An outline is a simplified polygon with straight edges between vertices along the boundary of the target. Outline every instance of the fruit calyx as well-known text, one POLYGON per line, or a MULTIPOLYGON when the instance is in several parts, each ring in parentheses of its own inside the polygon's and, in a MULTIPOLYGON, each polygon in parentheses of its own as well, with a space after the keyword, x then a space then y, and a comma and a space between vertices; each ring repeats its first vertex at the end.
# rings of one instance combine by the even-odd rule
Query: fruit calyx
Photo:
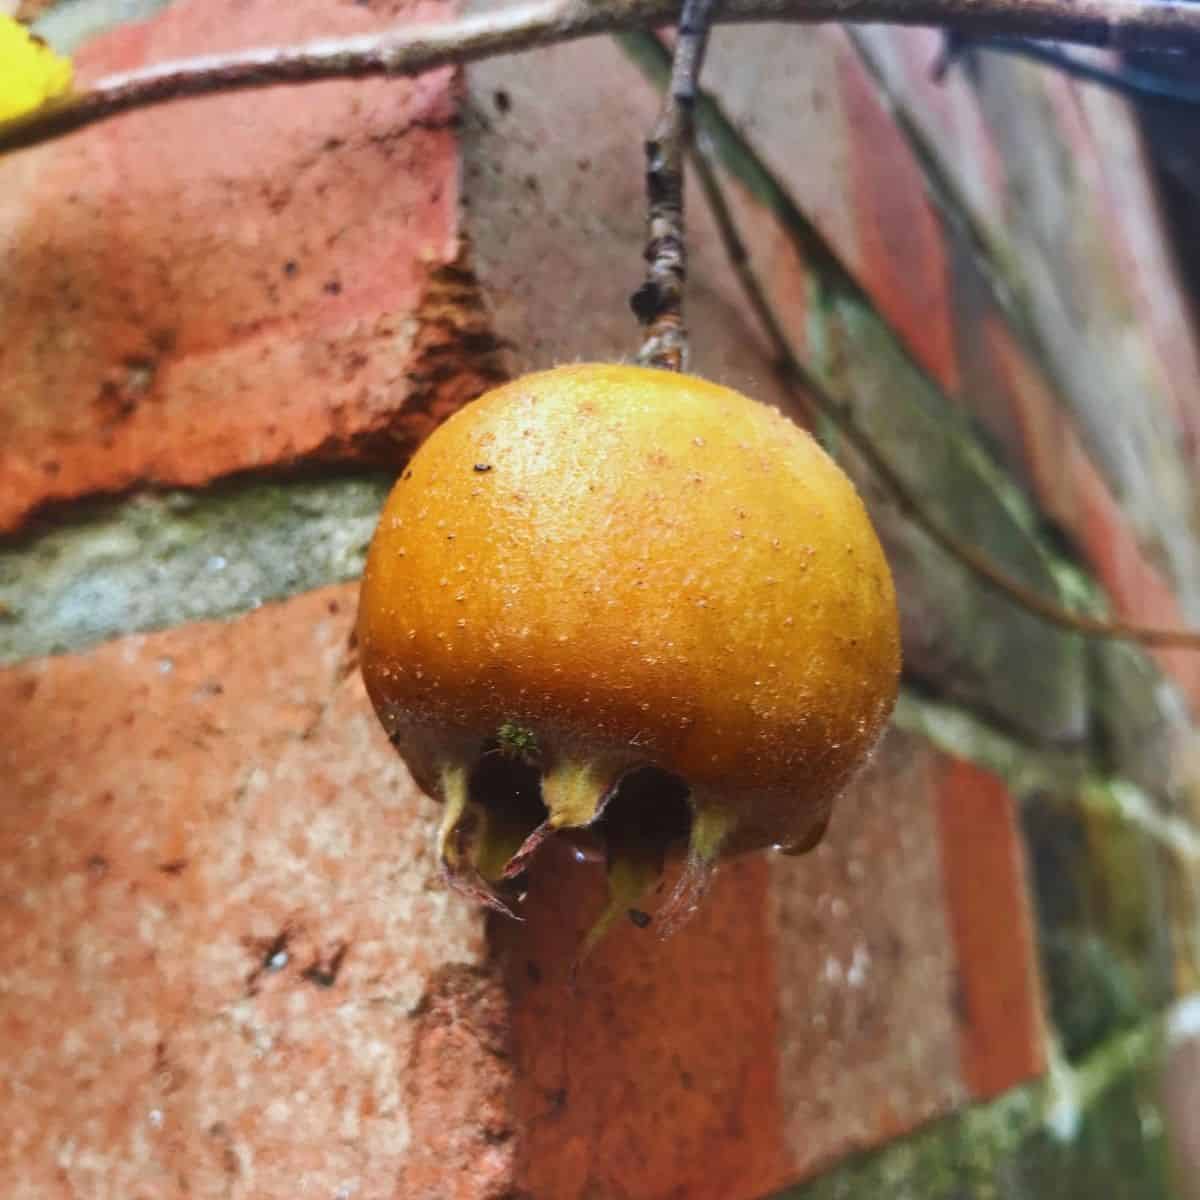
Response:
POLYGON ((503 722, 493 738, 485 740, 474 762, 447 760, 438 772, 438 790, 444 806, 438 842, 442 870, 450 886, 500 912, 519 919, 523 875, 547 840, 556 837, 568 843, 579 861, 598 860, 605 864, 610 901, 586 937, 580 957, 587 954, 619 918, 626 915, 638 928, 655 923, 665 936, 679 927, 699 904, 734 820, 718 803, 697 806, 685 780, 650 763, 614 753, 558 755, 542 755, 543 741, 526 724, 503 722), (681 850, 686 856, 679 882, 655 919, 646 911, 646 898, 661 878, 669 856, 681 850))

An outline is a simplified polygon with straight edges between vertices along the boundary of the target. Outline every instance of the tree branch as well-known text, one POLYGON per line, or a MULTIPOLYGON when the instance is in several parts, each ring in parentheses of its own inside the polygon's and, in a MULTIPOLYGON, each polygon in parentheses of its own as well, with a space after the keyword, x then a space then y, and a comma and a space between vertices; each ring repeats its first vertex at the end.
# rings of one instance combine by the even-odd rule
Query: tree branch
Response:
POLYGON ((684 160, 692 139, 694 110, 699 75, 703 61, 716 0, 685 0, 675 45, 670 82, 666 90, 662 112, 645 147, 647 160, 648 234, 645 256, 648 265, 646 281, 632 296, 629 304, 647 330, 638 358, 642 365, 677 371, 686 369, 688 352, 686 328, 682 312, 687 263, 684 217, 684 160))
POLYGON ((1096 638, 1129 641, 1160 648, 1173 647, 1200 650, 1200 630, 1148 627, 1120 621, 1112 621, 1069 610, 1011 577, 975 546, 941 524, 930 513, 845 406, 837 401, 799 359, 751 262, 714 169, 702 145, 693 148, 693 163, 724 247, 750 305, 770 341, 775 358, 775 367, 784 384, 817 407, 841 432, 894 497, 902 512, 947 554, 985 584, 1034 616, 1068 631, 1096 638))
MULTIPOLYGON (((680 0, 541 0, 433 26, 404 26, 382 33, 169 62, 100 80, 93 87, 0 126, 0 153, 35 145, 129 111, 188 97, 320 80, 413 75, 451 64, 461 64, 594 34, 649 29, 677 19, 680 0)), ((1009 35, 1123 49, 1200 49, 1200 6, 1185 0, 724 0, 718 20, 725 22, 771 21, 877 23, 947 27, 972 36, 1009 35)))

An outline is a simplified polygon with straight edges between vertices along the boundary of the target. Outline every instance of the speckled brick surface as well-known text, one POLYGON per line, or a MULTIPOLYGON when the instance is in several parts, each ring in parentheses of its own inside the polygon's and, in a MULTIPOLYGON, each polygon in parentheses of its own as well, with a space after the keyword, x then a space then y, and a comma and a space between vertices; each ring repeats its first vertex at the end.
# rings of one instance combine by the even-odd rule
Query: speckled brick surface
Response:
MULTIPOLYGON (((0 164, 0 373, 0 421, 6 432, 0 451, 0 531, 40 504, 147 482, 199 484, 222 474, 309 457, 386 448, 392 435, 409 446, 429 428, 429 412, 453 403, 453 380, 429 378, 445 293, 460 285, 447 271, 458 258, 455 104, 449 70, 408 81, 365 81, 195 100, 128 116, 0 164)), ((448 6, 424 0, 375 14, 364 6, 301 0, 283 6, 225 0, 173 4, 147 23, 120 27, 79 51, 81 80, 173 57, 371 29, 405 17, 435 20, 448 6)))
POLYGON ((48 660, 1 675, 0 927, 7 964, 0 983, 0 1028, 9 1048, 0 1093, 5 1193, 14 1197, 319 1196, 394 1197, 405 1171, 417 1171, 431 1127, 451 1127, 440 1156, 444 1195, 489 1196, 485 1180, 505 1169, 506 1152, 481 1126, 506 1073, 483 1070, 497 1052, 464 1020, 457 1032, 461 1071, 449 1102, 438 1092, 435 1013, 464 970, 471 984, 458 1002, 466 1014, 487 1007, 496 984, 485 972, 481 915, 440 888, 429 851, 433 804, 417 793, 368 711, 347 650, 353 590, 317 592, 229 625, 205 625, 120 641, 86 655, 48 660))

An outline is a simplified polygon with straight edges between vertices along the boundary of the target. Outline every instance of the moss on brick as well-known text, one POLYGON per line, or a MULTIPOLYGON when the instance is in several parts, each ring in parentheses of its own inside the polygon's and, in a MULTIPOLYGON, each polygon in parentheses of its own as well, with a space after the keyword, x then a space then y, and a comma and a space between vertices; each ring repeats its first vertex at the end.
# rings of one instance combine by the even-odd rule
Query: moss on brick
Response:
MULTIPOLYGON (((1010 576, 1041 594, 1060 599, 1051 550, 1037 532, 1036 516, 1016 487, 982 449, 975 429, 910 359, 877 314, 849 296, 835 296, 825 305, 825 348, 819 368, 827 383, 936 522, 982 550, 1010 576)), ((886 494, 871 504, 896 576, 905 636, 906 669, 950 697, 969 704, 1029 738, 1042 742, 1083 741, 1087 730, 1086 662, 1082 640, 1047 624, 986 587, 917 529, 886 494)), ((877 486, 869 469, 857 465, 853 453, 843 456, 869 498, 877 486)))
POLYGON ((1030 1138, 1006 1161, 997 1166, 998 1194, 1004 1200, 1039 1200, 1045 1196, 1061 1200, 1167 1200, 1174 1196, 1169 1179, 1169 1158, 1163 1117, 1156 1092, 1155 1072, 1146 1069, 1135 1071, 1108 1090, 1085 1115, 1074 1138, 1063 1141, 1044 1129, 1030 1138))
POLYGON ((900 697, 892 719, 901 729, 925 738, 948 755, 969 761, 1002 777, 1013 796, 1021 799, 1046 792, 1072 791, 1083 785, 1089 775, 1090 763, 1084 746, 1065 749, 1035 748, 996 728, 962 707, 917 695, 911 690, 905 690, 900 697))
POLYGON ((1050 1013, 1068 1059, 1078 1059, 1116 1031, 1128 1028, 1169 1001, 1172 994, 1172 966, 1165 895, 1159 872, 1161 848, 1147 832, 1105 810, 1083 804, 1077 796, 1045 796, 1023 807, 1022 818, 1038 919, 1038 939, 1050 1013))
POLYGON ((389 481, 384 475, 283 483, 243 482, 196 493, 171 492, 76 509, 73 523, 0 543, 0 663, 77 649, 117 635, 245 612, 273 599, 359 575, 389 481))
POLYGON ((877 1152, 852 1159, 822 1177, 781 1194, 776 1200, 874 1200, 883 1196, 891 1200, 990 1200, 1001 1195, 996 1186, 1000 1165, 1018 1154, 1022 1145, 1040 1132, 1044 1088, 1034 1085, 1014 1092, 987 1106, 970 1109, 877 1152))
POLYGON ((946 753, 975 763, 999 775, 1021 803, 1021 819, 1037 915, 1038 941, 1049 1012, 1068 1057, 1074 1061, 1113 1034, 1135 1024, 1177 995, 1194 988, 1200 975, 1197 914, 1200 910, 1195 864, 1200 860, 1200 835, 1188 822, 1168 811, 1130 781, 1097 775, 1085 750, 1033 749, 959 708, 909 694, 901 695, 894 718, 904 730, 927 738, 946 753))
POLYGON ((1155 1017, 1097 1049, 1078 1069, 1010 1093, 992 1103, 968 1109, 875 1152, 843 1162, 822 1177, 781 1193, 775 1200, 1019 1200, 1106 1198, 1152 1200, 1169 1197, 1167 1144, 1156 1090, 1161 1056, 1160 1020, 1155 1017))

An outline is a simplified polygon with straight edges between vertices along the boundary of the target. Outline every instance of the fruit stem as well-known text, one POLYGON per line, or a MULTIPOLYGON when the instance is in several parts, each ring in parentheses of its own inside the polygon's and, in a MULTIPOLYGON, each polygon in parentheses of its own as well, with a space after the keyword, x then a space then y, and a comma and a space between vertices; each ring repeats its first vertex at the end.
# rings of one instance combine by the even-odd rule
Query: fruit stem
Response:
POLYGON ((646 329, 638 360, 643 365, 678 371, 686 370, 688 353, 687 334, 681 310, 687 269, 683 201, 683 174, 686 149, 691 143, 697 86, 716 0, 685 0, 677 32, 671 77, 660 116, 645 147, 647 163, 648 229, 645 257, 648 264, 645 283, 630 297, 631 308, 646 329))

